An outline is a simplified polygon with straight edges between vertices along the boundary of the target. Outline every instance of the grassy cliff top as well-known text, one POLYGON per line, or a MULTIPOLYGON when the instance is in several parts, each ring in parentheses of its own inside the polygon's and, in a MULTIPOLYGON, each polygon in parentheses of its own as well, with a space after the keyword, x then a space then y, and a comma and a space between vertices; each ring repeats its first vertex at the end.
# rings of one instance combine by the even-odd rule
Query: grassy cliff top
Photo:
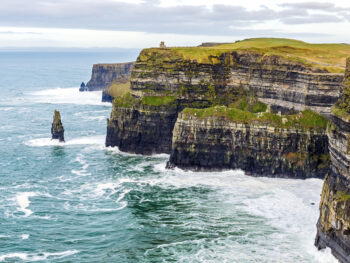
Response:
POLYGON ((279 115, 267 112, 255 113, 246 110, 242 110, 237 108, 232 108, 224 106, 217 106, 203 109, 185 108, 182 113, 184 114, 185 119, 191 116, 193 116, 199 119, 206 119, 212 117, 219 117, 224 118, 231 121, 239 123, 254 124, 265 124, 273 127, 280 128, 292 128, 306 130, 312 129, 315 130, 325 130, 327 125, 327 121, 324 117, 317 113, 310 110, 306 110, 296 114, 290 115, 279 115))
POLYGON ((232 43, 220 44, 208 47, 182 47, 160 48, 152 48, 143 50, 138 58, 141 60, 146 60, 151 56, 155 56, 154 60, 173 60, 182 59, 196 61, 199 63, 212 63, 219 62, 211 59, 212 55, 217 57, 226 52, 242 50, 253 51, 267 55, 277 55, 292 60, 300 62, 319 68, 326 69, 330 72, 339 73, 343 73, 345 70, 346 58, 350 56, 350 45, 346 44, 312 44, 301 41, 291 39, 273 38, 252 38, 232 43))

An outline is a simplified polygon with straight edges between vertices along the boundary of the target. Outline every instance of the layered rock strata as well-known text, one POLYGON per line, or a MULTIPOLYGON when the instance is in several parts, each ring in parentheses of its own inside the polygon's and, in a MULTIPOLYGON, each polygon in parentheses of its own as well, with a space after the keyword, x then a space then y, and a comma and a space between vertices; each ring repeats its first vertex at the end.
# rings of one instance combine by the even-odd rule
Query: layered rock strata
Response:
MULTIPOLYGON (((329 167, 328 142, 326 132, 322 127, 313 127, 307 128, 296 125, 288 128, 288 119, 280 118, 285 124, 277 125, 273 122, 267 122, 257 116, 256 120, 248 121, 232 120, 225 116, 198 117, 200 110, 190 114, 187 110, 180 113, 173 130, 172 151, 167 167, 170 168, 176 166, 184 169, 203 170, 243 169, 248 174, 278 177, 299 178, 323 177, 329 173, 329 167)), ((217 110, 230 112, 230 109, 223 108, 217 110)))
POLYGON ((343 85, 342 95, 338 102, 332 109, 332 123, 328 126, 329 148, 332 165, 331 167, 332 171, 330 175, 325 178, 321 197, 320 208, 320 216, 317 225, 317 234, 315 244, 319 249, 330 247, 334 256, 338 258, 340 262, 350 262, 350 107, 350 58, 347 61, 347 68, 343 85))
POLYGON ((128 62, 126 63, 104 64, 94 64, 93 66, 91 78, 89 81, 86 85, 85 90, 90 91, 94 91, 108 89, 112 82, 119 77, 130 76, 132 68, 133 68, 134 62, 128 62))
POLYGON ((107 121, 107 129, 106 146, 117 146, 122 151, 148 155, 158 153, 171 153, 171 144, 172 132, 177 116, 177 105, 175 101, 171 101, 165 104, 151 103, 153 102, 143 103, 141 99, 135 98, 128 94, 126 94, 123 99, 117 98, 113 106, 111 117, 107 121))
POLYGON ((51 129, 52 139, 57 139, 61 142, 64 142, 64 128, 61 121, 61 116, 59 111, 55 110, 54 112, 53 121, 51 129))
POLYGON ((343 79, 344 74, 336 74, 292 60, 277 56, 271 56, 258 52, 243 50, 227 52, 216 56, 210 55, 207 62, 198 62, 194 60, 186 60, 175 52, 170 50, 146 49, 140 54, 132 74, 132 86, 135 95, 141 96, 150 92, 160 93, 165 92, 170 93, 178 97, 182 102, 186 102, 188 106, 195 107, 216 104, 227 104, 234 98, 237 91, 243 89, 251 92, 263 102, 268 104, 277 111, 287 112, 295 110, 300 111, 306 109, 310 109, 323 114, 330 114, 330 107, 336 102, 339 97, 340 84, 343 79))
POLYGON ((229 105, 241 98, 243 94, 249 94, 270 105, 273 110, 289 113, 309 108, 323 114, 329 114, 331 105, 338 99, 339 95, 340 84, 345 74, 333 74, 319 68, 278 56, 267 55, 253 50, 237 50, 208 56, 206 60, 200 61, 189 59, 177 53, 176 49, 162 48, 144 49, 140 54, 133 68, 130 81, 131 87, 130 95, 142 102, 127 109, 116 104, 108 124, 106 146, 121 146, 122 151, 144 153, 168 153, 171 148, 172 130, 177 116, 185 107, 192 108, 204 108, 219 105, 229 105), (161 139, 168 142, 159 144, 159 132, 149 133, 155 124, 159 125, 168 131, 161 136, 168 136, 161 139), (172 98, 176 110, 170 109, 162 102, 163 98, 172 98), (149 103, 150 98, 157 98, 161 102, 155 104, 149 103), (146 143, 150 148, 152 144, 154 149, 141 150, 146 143), (150 106, 152 107, 152 111, 145 110, 150 106))

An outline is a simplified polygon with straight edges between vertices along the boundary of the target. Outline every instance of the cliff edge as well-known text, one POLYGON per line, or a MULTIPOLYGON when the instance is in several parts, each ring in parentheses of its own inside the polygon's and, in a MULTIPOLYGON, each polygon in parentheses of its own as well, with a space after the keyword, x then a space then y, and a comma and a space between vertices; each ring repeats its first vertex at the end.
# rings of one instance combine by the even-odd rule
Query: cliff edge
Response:
POLYGON ((320 209, 320 216, 317 225, 317 234, 315 244, 319 249, 330 247, 334 256, 341 262, 350 262, 350 58, 348 58, 344 81, 342 87, 342 95, 338 102, 332 108, 332 120, 328 128, 329 148, 332 163, 331 168, 331 174, 325 178, 321 196, 320 209))
POLYGON ((93 64, 91 79, 87 83, 85 89, 88 91, 107 90, 110 86, 116 79, 121 78, 129 77, 134 64, 134 62, 129 62, 125 63, 103 64, 93 64))

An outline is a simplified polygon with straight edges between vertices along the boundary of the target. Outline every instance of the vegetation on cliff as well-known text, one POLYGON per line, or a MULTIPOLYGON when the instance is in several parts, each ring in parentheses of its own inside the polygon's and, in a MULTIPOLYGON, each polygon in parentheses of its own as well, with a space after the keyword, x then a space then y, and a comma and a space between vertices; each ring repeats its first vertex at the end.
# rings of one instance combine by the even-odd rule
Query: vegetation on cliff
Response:
POLYGON ((128 78, 129 79, 125 82, 113 81, 108 89, 108 94, 115 98, 118 97, 119 97, 131 91, 130 86, 130 79, 128 78))
POLYGON ((247 110, 243 110, 236 108, 231 108, 224 106, 217 106, 201 109, 187 108, 183 110, 183 114, 185 114, 185 118, 188 117, 193 116, 200 119, 204 119, 212 117, 219 117, 228 119, 228 120, 240 123, 251 123, 264 124, 280 128, 310 129, 319 130, 325 130, 327 126, 327 121, 324 117, 317 113, 310 110, 305 110, 299 113, 291 115, 280 115, 272 113, 266 112, 255 113, 247 110))
MULTIPOLYGON (((181 61, 189 61, 207 64, 216 64, 221 63, 220 56, 227 52, 242 51, 256 52, 265 56, 277 56, 292 61, 298 62, 302 64, 336 73, 343 73, 345 68, 345 63, 346 57, 350 56, 350 45, 344 44, 311 44, 297 40, 274 38, 253 38, 228 44, 224 44, 208 47, 190 47, 158 48, 154 48, 144 49, 139 56, 138 60, 145 63, 160 64, 167 62, 175 63, 181 61)), ((230 64, 234 61, 225 61, 226 63, 230 64)))
POLYGON ((332 108, 332 113, 339 117, 343 118, 345 120, 350 121, 350 58, 348 58, 346 62, 347 64, 347 70, 345 71, 345 75, 344 80, 342 86, 342 96, 338 101, 332 108))

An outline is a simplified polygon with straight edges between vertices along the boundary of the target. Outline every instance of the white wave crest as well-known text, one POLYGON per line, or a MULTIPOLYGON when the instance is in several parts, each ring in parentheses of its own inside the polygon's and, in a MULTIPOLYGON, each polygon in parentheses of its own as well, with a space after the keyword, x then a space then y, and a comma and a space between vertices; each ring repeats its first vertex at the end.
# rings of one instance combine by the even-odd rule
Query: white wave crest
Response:
POLYGON ((43 138, 33 139, 23 143, 25 144, 25 145, 33 147, 37 147, 56 146, 62 146, 83 145, 101 145, 103 146, 105 141, 105 137, 106 136, 103 135, 99 136, 95 136, 85 137, 68 140, 65 142, 60 142, 57 140, 53 140, 50 138, 43 138))
POLYGON ((102 97, 101 91, 84 92, 80 92, 76 86, 72 88, 59 88, 47 89, 31 93, 31 100, 37 103, 42 103, 63 104, 67 104, 90 105, 101 105, 110 106, 110 103, 105 103, 101 102, 101 95, 102 97))
POLYGON ((5 254, 0 256, 0 261, 3 261, 7 259, 14 259, 18 258, 25 261, 36 261, 49 260, 58 259, 73 255, 79 253, 79 251, 77 250, 69 250, 67 251, 51 253, 49 252, 28 253, 20 253, 22 252, 5 254))
POLYGON ((33 212, 29 209, 28 208, 29 204, 30 206, 30 202, 29 198, 32 197, 37 196, 37 194, 33 192, 21 192, 16 195, 16 199, 19 206, 19 208, 18 210, 23 212, 25 214, 25 218, 26 217, 30 216, 33 212))
POLYGON ((24 240, 28 239, 30 235, 28 234, 23 234, 22 233, 21 238, 24 240))

